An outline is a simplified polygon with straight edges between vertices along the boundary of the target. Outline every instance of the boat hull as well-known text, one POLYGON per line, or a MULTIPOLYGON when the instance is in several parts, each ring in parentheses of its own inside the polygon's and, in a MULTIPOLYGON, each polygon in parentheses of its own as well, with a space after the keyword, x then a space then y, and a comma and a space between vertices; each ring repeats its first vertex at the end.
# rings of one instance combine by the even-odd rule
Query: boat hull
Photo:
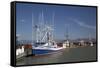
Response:
MULTIPOLYGON (((32 49, 32 54, 34 54, 34 55, 45 55, 45 54, 50 54, 54 52, 57 52, 55 50, 32 49)), ((58 50, 57 50, 58 51, 58 50)))

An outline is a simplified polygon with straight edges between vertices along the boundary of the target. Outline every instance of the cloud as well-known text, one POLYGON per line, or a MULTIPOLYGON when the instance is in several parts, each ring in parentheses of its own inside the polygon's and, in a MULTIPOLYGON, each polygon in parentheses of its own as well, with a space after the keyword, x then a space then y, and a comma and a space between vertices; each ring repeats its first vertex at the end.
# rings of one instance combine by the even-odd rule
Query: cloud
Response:
POLYGON ((16 34, 17 37, 21 36, 19 35, 21 34, 16 34))
POLYGON ((25 22, 25 20, 23 19, 21 19, 20 22, 25 22))
POLYGON ((80 26, 91 29, 96 29, 96 27, 91 25, 88 25, 81 21, 76 19, 70 19, 80 26))

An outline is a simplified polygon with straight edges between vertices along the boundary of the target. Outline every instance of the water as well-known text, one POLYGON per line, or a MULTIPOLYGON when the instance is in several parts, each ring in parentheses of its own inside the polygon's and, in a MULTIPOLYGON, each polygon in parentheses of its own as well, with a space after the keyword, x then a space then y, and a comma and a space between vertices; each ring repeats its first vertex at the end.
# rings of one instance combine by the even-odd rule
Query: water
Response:
POLYGON ((92 46, 87 46, 89 47, 85 47, 73 48, 67 48, 56 52, 48 55, 36 56, 23 57, 22 60, 17 62, 17 65, 31 65, 34 64, 32 65, 37 64, 44 64, 53 63, 57 63, 72 62, 76 62, 80 61, 78 62, 83 61, 95 61, 96 59, 96 46, 90 47, 92 46))

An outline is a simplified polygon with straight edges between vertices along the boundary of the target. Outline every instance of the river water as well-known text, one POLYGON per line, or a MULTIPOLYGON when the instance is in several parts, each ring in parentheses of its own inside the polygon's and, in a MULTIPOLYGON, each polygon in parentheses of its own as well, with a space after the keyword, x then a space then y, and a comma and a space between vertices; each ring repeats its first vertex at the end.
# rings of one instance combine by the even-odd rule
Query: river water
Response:
POLYGON ((32 65, 37 64, 42 64, 57 63, 64 63, 68 62, 66 63, 70 62, 74 62, 87 61, 93 61, 97 60, 97 55, 96 51, 97 53, 96 49, 97 51, 96 45, 94 46, 81 47, 75 48, 67 48, 56 52, 51 54, 38 56, 32 56, 24 57, 19 61, 18 61, 16 65, 30 65, 34 64, 32 65))

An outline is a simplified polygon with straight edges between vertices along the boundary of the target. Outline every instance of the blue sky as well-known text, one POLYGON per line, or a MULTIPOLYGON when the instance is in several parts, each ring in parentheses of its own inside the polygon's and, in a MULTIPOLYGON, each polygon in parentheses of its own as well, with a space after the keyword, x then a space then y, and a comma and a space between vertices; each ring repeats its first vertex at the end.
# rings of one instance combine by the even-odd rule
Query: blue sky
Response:
POLYGON ((55 14, 54 17, 54 28, 55 26, 54 34, 54 38, 57 39, 65 39, 65 36, 66 28, 68 28, 68 32, 70 40, 71 39, 85 38, 89 38, 87 37, 91 36, 91 38, 96 38, 96 8, 92 7, 85 7, 71 6, 67 6, 51 5, 35 4, 19 3, 17 3, 16 6, 16 31, 17 35, 20 35, 21 37, 21 39, 26 40, 31 40, 32 38, 32 12, 34 16, 34 22, 37 23, 39 22, 38 18, 40 13, 43 11, 44 17, 44 24, 47 21, 49 25, 51 20, 52 22, 52 16, 53 12, 55 14))

